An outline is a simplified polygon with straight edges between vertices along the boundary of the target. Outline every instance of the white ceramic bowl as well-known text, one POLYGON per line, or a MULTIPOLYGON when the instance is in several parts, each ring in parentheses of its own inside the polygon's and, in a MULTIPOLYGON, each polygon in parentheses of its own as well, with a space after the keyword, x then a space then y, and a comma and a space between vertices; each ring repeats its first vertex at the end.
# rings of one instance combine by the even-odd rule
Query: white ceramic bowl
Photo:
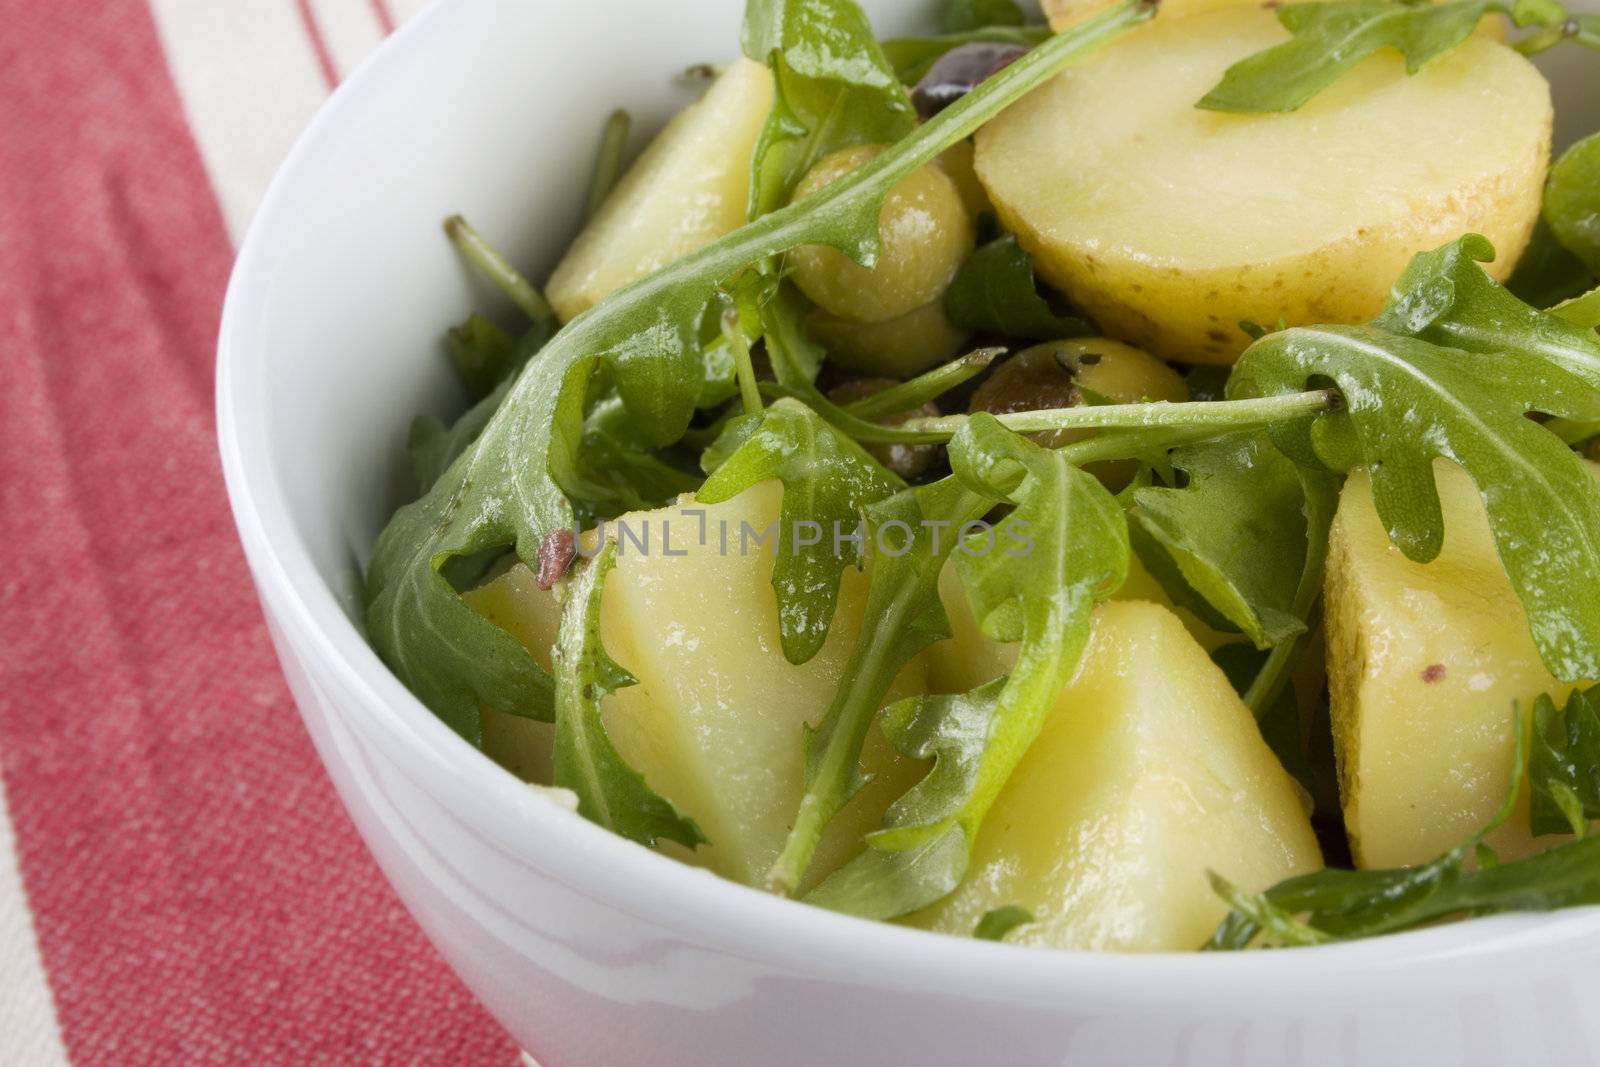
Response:
MULTIPOLYGON (((243 247, 228 296, 218 361, 219 434, 232 504, 281 661, 317 748, 364 838, 420 925, 491 1011, 545 1067, 918 1064, 1229 1065, 1595 1063, 1600 1045, 1600 911, 1505 917, 1327 949, 1226 955, 1103 956, 1034 950, 937 936, 845 918, 742 888, 652 854, 547 802, 451 734, 382 666, 353 620, 354 576, 404 484, 401 448, 411 414, 445 408, 456 394, 436 339, 481 299, 437 227, 446 214, 462 210, 539 278, 571 236, 602 116, 624 104, 649 128, 687 99, 670 75, 693 62, 726 59, 736 48, 740 0, 442 0, 390 42, 336 94, 283 167, 243 247)), ((1568 56, 1562 96, 1591 103, 1580 130, 1600 127, 1595 57, 1568 56)), ((882 31, 912 31, 928 4, 882 0, 866 3, 882 31)))

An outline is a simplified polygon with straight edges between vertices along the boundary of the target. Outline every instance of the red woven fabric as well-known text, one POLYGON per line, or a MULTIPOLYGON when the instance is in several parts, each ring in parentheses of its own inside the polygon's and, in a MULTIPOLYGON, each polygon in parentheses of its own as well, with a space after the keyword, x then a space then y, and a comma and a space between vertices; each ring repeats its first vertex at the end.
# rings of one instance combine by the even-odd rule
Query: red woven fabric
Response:
POLYGON ((138 0, 0 0, 0 547, 0 767, 15 828, 19 861, 69 1056, 82 1064, 383 1062, 512 1064, 516 1050, 441 962, 390 892, 339 807, 279 679, 226 507, 212 428, 213 343, 231 252, 145 8, 138 0))

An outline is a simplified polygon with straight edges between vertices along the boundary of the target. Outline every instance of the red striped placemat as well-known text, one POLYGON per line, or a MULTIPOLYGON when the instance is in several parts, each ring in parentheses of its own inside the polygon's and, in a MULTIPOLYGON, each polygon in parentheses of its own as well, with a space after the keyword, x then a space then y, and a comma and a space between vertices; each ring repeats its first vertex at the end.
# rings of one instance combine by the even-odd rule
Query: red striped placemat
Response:
POLYGON ((391 893, 338 805, 291 705, 270 650, 224 500, 213 430, 213 341, 234 244, 287 145, 337 80, 423 0, 0 0, 0 547, 0 780, 0 1064, 420 1063, 515 1064, 517 1051, 439 959, 391 893))

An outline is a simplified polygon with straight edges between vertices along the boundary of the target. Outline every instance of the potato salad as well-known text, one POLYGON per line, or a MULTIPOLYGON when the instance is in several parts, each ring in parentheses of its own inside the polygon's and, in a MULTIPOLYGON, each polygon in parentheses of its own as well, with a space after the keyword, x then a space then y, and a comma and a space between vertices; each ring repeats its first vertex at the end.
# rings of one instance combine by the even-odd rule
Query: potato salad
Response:
POLYGON ((1037 25, 1011 0, 945 0, 929 36, 880 40, 854 0, 751 0, 723 50, 684 75, 698 95, 635 155, 626 111, 602 123, 586 203, 541 203, 530 189, 529 211, 571 213, 579 233, 548 278, 528 278, 462 217, 444 225, 464 264, 502 292, 445 338, 462 391, 412 423, 408 457, 416 488, 377 540, 366 573, 366 630, 385 663, 455 732, 513 774, 611 832, 727 879, 834 911, 955 935, 1069 950, 1159 951, 1319 945, 1500 912, 1600 904, 1600 493, 1600 172, 1600 136, 1552 145, 1558 100, 1530 55, 1600 48, 1600 20, 1546 0, 1334 0, 1322 3, 1047 0, 1037 25))

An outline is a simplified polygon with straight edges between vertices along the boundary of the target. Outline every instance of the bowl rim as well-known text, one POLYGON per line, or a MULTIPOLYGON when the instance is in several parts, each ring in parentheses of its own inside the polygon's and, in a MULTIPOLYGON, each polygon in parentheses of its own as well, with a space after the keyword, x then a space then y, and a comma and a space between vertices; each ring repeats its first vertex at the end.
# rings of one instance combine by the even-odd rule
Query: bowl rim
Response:
POLYGON ((421 41, 447 21, 495 0, 438 0, 401 28, 344 81, 303 132, 275 176, 244 238, 227 289, 218 342, 216 385, 217 432, 227 493, 251 572, 268 617, 321 682, 336 682, 342 716, 397 764, 407 776, 468 823, 548 872, 567 889, 732 955, 765 960, 798 970, 990 999, 1002 995, 1033 1003, 1058 1003, 1064 991, 1136 990, 1142 1007, 1175 1001, 1259 1008, 1273 1002, 1305 1005, 1309 982, 1320 995, 1345 986, 1354 999, 1368 1000, 1435 981, 1455 985, 1469 961, 1493 958, 1497 975, 1568 954, 1593 958, 1600 943, 1600 908, 1495 916, 1354 942, 1277 952, 1121 954, 1035 948, 949 936, 833 913, 726 880, 643 848, 538 795, 448 728, 390 672, 349 617, 290 517, 269 435, 268 353, 256 342, 269 309, 271 266, 284 252, 280 222, 294 214, 309 163, 337 145, 342 129, 383 95, 383 85, 404 78, 421 41), (530 845, 575 857, 563 866, 530 855, 530 845))

